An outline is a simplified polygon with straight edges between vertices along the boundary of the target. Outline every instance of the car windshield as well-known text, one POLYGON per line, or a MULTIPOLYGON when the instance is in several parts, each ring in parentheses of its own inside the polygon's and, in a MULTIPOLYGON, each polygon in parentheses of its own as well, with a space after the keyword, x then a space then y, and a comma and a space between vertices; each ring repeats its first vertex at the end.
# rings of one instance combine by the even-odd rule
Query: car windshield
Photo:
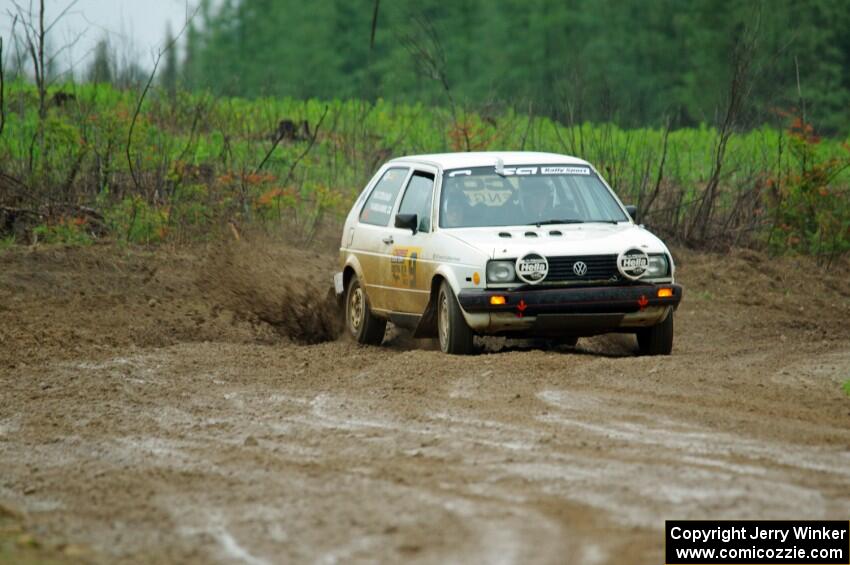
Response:
POLYGON ((449 170, 444 173, 440 205, 440 226, 445 228, 602 222, 613 223, 627 221, 627 217, 607 188, 588 166, 531 166, 505 167, 500 175, 494 166, 449 170))

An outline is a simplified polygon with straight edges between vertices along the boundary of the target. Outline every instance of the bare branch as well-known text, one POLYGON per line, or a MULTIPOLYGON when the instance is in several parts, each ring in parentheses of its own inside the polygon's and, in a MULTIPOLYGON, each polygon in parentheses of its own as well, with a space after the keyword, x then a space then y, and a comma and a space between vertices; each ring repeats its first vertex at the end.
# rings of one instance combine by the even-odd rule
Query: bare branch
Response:
MULTIPOLYGON (((309 153, 316 141, 319 130, 329 110, 329 106, 326 106, 322 115, 310 137, 309 143, 307 147, 295 160, 292 164, 284 181, 284 185, 290 180, 294 173, 295 168, 304 157, 309 153)), ((263 168, 274 151, 284 136, 281 135, 276 138, 274 143, 261 162, 255 170, 255 175, 263 168)))
POLYGON ((45 79, 44 43, 45 41, 44 16, 45 11, 44 0, 39 0, 39 24, 38 47, 38 57, 41 73, 40 80, 37 76, 39 91, 40 108, 39 115, 42 119, 46 113, 46 102, 45 79))
POLYGON ((314 130, 307 148, 300 154, 292 164, 290 168, 287 176, 283 183, 286 184, 290 181, 294 173, 295 169, 302 159, 310 152, 314 145, 318 136, 319 130, 330 108, 326 105, 323 113, 314 130))
POLYGON ((0 36, 0 135, 1 137, 5 126, 5 100, 4 96, 5 92, 4 67, 4 63, 3 38, 0 36))
POLYGON ((654 188, 645 204, 640 202, 638 206, 642 209, 642 214, 648 214, 659 193, 664 174, 664 168, 668 152, 668 142, 671 126, 671 121, 669 117, 665 120, 665 127, 663 137, 661 158, 654 188))
POLYGON ((379 9, 380 0, 375 0, 372 20, 370 42, 370 49, 374 48, 379 9))
POLYGON ((69 50, 74 48, 85 35, 87 31, 83 30, 74 37, 71 41, 66 43, 53 53, 48 59, 46 65, 49 68, 52 64, 64 51, 69 50))
MULTIPOLYGON (((456 105, 446 71, 447 62, 445 52, 436 29, 423 15, 414 19, 420 32, 418 36, 408 34, 400 38, 401 42, 424 74, 440 84, 448 101, 455 129, 457 130, 459 125, 456 105)), ((467 152, 472 148, 467 129, 462 128, 467 152)))
POLYGON ((153 68, 149 75, 144 88, 140 96, 136 106, 130 126, 125 151, 132 180, 137 190, 141 190, 141 186, 136 174, 131 155, 132 140, 135 127, 144 101, 147 94, 150 89, 162 58, 167 51, 173 48, 197 13, 200 5, 186 19, 183 26, 177 35, 168 43, 163 48, 159 49, 156 55, 153 68))
POLYGON ((56 24, 77 4, 78 0, 72 0, 66 7, 45 29, 45 33, 49 33, 56 24))

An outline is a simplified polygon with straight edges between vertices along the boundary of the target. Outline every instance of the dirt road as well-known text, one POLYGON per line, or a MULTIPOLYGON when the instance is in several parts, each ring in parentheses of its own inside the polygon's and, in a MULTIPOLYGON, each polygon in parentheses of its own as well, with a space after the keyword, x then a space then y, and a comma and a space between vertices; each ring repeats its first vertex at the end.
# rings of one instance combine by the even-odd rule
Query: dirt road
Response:
POLYGON ((824 275, 807 262, 775 261, 744 250, 720 257, 681 251, 678 258, 687 295, 677 315, 675 354, 667 358, 634 358, 633 339, 622 336, 581 340, 577 348, 545 352, 507 344, 496 352, 462 358, 445 356, 394 332, 382 348, 363 348, 342 340, 324 341, 333 330, 315 289, 326 284, 326 255, 288 250, 214 253, 211 261, 200 252, 131 252, 99 249, 14 251, 0 257, 0 504, 17 515, 21 526, 58 557, 102 562, 223 562, 261 563, 381 561, 523 563, 661 563, 665 518, 848 518, 850 514, 850 400, 841 387, 850 377, 850 268, 843 262, 824 275), (285 319, 309 312, 311 321, 296 327, 285 319))

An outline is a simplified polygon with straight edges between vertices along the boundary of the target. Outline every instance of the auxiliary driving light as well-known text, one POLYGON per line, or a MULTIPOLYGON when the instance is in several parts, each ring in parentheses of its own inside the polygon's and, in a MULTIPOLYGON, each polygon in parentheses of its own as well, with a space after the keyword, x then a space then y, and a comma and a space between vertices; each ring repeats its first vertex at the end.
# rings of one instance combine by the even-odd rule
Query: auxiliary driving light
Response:
POLYGON ((501 296, 497 295, 495 296, 491 296, 490 299, 490 304, 493 305, 504 305, 506 304, 506 300, 505 296, 501 296))
POLYGON ((659 298, 663 298, 672 297, 673 295, 673 289, 669 288, 661 288, 657 290, 657 295, 659 298))

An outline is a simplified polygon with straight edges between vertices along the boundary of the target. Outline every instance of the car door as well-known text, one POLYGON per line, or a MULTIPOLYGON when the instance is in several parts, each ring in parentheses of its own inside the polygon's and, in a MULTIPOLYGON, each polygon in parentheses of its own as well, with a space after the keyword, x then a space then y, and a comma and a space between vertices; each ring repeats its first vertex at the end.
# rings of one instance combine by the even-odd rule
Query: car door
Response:
POLYGON ((389 284, 387 295, 389 309, 394 312, 410 314, 421 314, 425 309, 429 298, 431 278, 436 267, 434 262, 424 257, 432 257, 430 246, 433 228, 432 219, 436 170, 425 167, 415 167, 409 177, 395 214, 418 214, 417 230, 395 227, 395 215, 389 234, 392 242, 387 263, 385 267, 389 284))
POLYGON ((387 265, 392 242, 391 233, 391 221, 401 190, 410 175, 409 166, 388 167, 367 197, 359 212, 358 220, 350 246, 361 267, 362 283, 366 291, 372 309, 381 312, 386 312, 388 308, 389 275, 387 265))

